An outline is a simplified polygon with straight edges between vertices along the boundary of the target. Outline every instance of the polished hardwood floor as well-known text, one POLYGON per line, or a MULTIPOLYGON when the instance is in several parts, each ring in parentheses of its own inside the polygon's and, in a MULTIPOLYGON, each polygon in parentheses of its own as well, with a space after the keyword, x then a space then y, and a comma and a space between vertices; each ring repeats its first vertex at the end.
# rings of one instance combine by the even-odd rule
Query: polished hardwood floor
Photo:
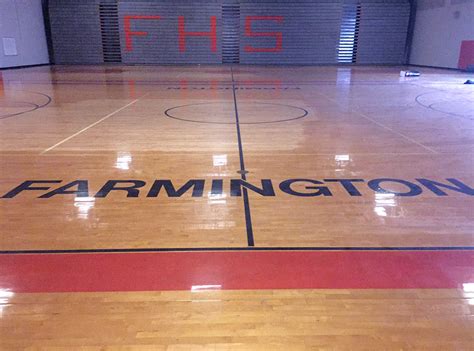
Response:
MULTIPOLYGON (((50 66, 0 71, 0 250, 6 261, 30 253, 32 276, 41 271, 39 255, 60 256, 61 264, 75 266, 71 253, 126 251, 194 251, 265 249, 277 254, 279 250, 328 250, 408 251, 416 271, 417 253, 431 248, 470 260, 474 239, 474 95, 472 86, 462 84, 470 75, 454 71, 423 69, 420 78, 399 77, 400 67, 271 67, 222 66, 50 66)), ((474 276, 473 263, 452 281, 449 269, 433 264, 433 285, 413 280, 385 290, 375 283, 357 290, 338 282, 330 289, 314 289, 317 285, 270 288, 252 289, 207 288, 203 291, 141 291, 85 288, 69 283, 66 289, 48 288, 48 280, 34 288, 21 283, 22 273, 0 271, 0 350, 108 349, 183 350, 415 349, 472 350, 474 276)), ((190 274, 200 275, 199 262, 190 274)), ((279 275, 274 265, 267 274, 279 275)), ((75 279, 89 279, 71 272, 75 279)), ((221 273, 216 266, 216 282, 221 273)))
POLYGON ((188 292, 167 292, 51 294, 22 294, 15 298, 13 306, 5 310, 1 322, 1 348, 7 350, 23 349, 66 350, 76 349, 87 350, 334 350, 472 350, 472 305, 467 304, 467 296, 452 290, 277 290, 251 291, 188 292))

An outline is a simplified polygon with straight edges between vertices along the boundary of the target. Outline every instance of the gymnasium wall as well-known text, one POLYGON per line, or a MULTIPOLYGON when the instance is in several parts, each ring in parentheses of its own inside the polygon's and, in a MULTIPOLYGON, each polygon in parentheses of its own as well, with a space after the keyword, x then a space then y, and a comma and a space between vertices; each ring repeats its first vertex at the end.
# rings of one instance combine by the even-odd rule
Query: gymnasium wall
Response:
POLYGON ((49 14, 55 63, 81 63, 85 64, 106 63, 149 64, 199 63, 286 64, 326 64, 349 63, 378 64, 404 64, 410 5, 408 0, 152 0, 49 0, 49 14))
MULTIPOLYGON (((458 68, 462 45, 474 45, 474 0, 418 0, 416 14, 415 26, 410 58, 410 63, 412 64, 450 68, 458 68)), ((471 55, 472 64, 474 64, 474 50, 471 55)))
POLYGON ((41 0, 0 0, 0 68, 39 64, 49 63, 48 52, 44 26, 41 0))

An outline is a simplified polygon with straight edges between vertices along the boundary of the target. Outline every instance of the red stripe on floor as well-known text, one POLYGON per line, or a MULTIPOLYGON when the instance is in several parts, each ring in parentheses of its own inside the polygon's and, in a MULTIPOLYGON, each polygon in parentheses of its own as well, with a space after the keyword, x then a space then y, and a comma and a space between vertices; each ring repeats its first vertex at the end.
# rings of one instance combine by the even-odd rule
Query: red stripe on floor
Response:
POLYGON ((474 282, 474 251, 341 251, 329 252, 307 251, 272 251, 256 252, 230 251, 226 252, 173 252, 151 253, 81 254, 46 254, 0 255, 0 289, 9 289, 16 292, 72 292, 185 290, 205 288, 209 285, 223 289, 293 289, 326 288, 332 289, 347 288, 458 288, 464 283, 474 282))

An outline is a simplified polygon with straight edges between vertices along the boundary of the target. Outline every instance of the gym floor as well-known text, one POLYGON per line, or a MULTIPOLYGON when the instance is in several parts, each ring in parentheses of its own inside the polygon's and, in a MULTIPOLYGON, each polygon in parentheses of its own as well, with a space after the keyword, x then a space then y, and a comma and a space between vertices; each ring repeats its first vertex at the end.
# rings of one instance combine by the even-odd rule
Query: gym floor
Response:
POLYGON ((46 66, 0 71, 0 349, 35 349, 237 350, 362 349, 471 349, 474 294, 474 189, 474 92, 468 74, 447 70, 421 69, 421 77, 399 77, 400 67, 302 67, 204 66, 46 66))

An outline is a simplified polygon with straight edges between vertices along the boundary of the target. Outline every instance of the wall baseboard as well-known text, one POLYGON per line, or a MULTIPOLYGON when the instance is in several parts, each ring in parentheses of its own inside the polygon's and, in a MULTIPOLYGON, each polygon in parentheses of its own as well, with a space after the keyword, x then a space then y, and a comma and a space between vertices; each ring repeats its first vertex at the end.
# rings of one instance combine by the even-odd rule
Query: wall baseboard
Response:
POLYGON ((33 67, 48 66, 53 64, 48 63, 44 63, 42 64, 24 65, 18 66, 0 67, 0 70, 9 70, 16 69, 29 68, 33 67))
POLYGON ((464 72, 458 68, 445 67, 433 66, 425 65, 411 64, 407 64, 407 66, 418 67, 426 68, 441 69, 455 71, 464 72))

